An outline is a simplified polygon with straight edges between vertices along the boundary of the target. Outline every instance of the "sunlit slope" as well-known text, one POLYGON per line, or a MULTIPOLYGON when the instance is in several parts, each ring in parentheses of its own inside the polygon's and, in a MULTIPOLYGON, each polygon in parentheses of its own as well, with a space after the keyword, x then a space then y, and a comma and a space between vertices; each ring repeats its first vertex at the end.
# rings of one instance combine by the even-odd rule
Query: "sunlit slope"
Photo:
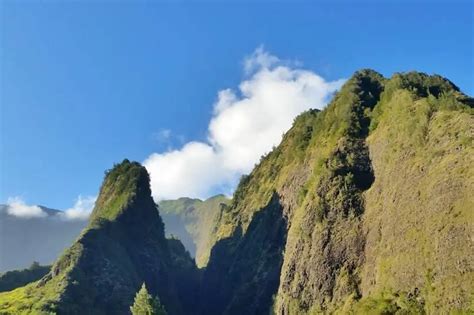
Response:
POLYGON ((202 298, 218 295, 217 303, 203 303, 202 314, 220 314, 258 313, 273 308, 277 314, 344 313, 393 313, 397 311, 439 313, 472 310, 474 286, 473 269, 473 169, 473 99, 462 94, 454 84, 441 77, 415 73, 397 74, 388 80, 372 70, 365 70, 355 73, 324 111, 310 111, 299 116, 278 147, 262 159, 249 176, 243 178, 234 196, 232 205, 223 213, 217 233, 219 240, 213 249, 206 273, 202 298))

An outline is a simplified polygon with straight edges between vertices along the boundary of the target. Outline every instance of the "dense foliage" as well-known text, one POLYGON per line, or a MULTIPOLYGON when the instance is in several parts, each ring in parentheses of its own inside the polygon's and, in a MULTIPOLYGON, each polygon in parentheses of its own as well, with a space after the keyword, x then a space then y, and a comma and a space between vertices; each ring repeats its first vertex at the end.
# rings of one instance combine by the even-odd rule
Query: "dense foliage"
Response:
POLYGON ((154 297, 150 295, 146 287, 145 283, 143 283, 142 286, 136 296, 135 295, 134 304, 130 308, 132 315, 167 315, 167 313, 163 305, 162 306, 158 297, 154 297))

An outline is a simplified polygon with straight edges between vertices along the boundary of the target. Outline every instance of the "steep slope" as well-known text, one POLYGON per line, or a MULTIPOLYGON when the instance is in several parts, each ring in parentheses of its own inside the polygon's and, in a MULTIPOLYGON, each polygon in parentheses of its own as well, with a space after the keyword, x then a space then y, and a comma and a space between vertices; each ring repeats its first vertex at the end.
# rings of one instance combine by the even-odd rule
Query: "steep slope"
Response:
POLYGON ((33 261, 37 261, 43 264, 51 264, 58 258, 62 251, 68 247, 79 235, 81 230, 87 225, 87 220, 65 220, 60 214, 63 212, 39 206, 45 214, 45 217, 28 218, 24 218, 13 216, 8 213, 8 205, 0 205, 0 253, 8 253, 8 255, 0 255, 0 272, 29 267, 33 261))
POLYGON ((389 81, 370 69, 356 72, 325 110, 307 112, 298 117, 277 148, 265 157, 249 176, 243 178, 234 196, 232 204, 222 215, 217 232, 218 240, 205 271, 202 295, 202 314, 263 314, 273 308, 276 314, 343 313, 394 313, 398 310, 409 312, 444 312, 473 310, 474 266, 472 237, 474 176, 471 166, 473 161, 473 100, 462 94, 449 80, 419 73, 396 74, 389 81))
POLYGON ((474 190, 474 151, 473 147, 474 123, 472 98, 469 102, 471 109, 455 99, 464 100, 448 82, 440 82, 440 78, 427 78, 418 74, 412 77, 396 76, 386 86, 386 92, 373 118, 372 133, 367 139, 376 179, 372 187, 366 194, 366 210, 364 220, 364 232, 366 236, 365 263, 361 275, 361 294, 369 297, 365 302, 370 306, 374 299, 380 301, 382 296, 396 300, 405 299, 425 309, 427 313, 445 313, 458 310, 474 312, 474 198, 472 194, 474 190), (419 87, 419 80, 429 87, 419 87))
POLYGON ((203 267, 207 264, 209 257, 211 248, 214 244, 214 237, 216 225, 222 212, 226 206, 230 203, 230 200, 223 195, 217 195, 205 200, 186 198, 180 198, 176 200, 164 200, 159 203, 159 210, 165 226, 165 232, 168 237, 174 236, 181 240, 185 247, 195 259, 198 267, 203 267))
POLYGON ((7 293, 0 294, 0 312, 10 312, 76 314, 127 314, 137 291, 144 281, 152 294, 157 294, 170 314, 188 314, 187 308, 194 303, 196 269, 194 263, 179 242, 165 239, 163 224, 151 196, 148 172, 137 163, 126 160, 107 173, 89 223, 77 241, 55 262, 50 273, 39 281, 7 293))

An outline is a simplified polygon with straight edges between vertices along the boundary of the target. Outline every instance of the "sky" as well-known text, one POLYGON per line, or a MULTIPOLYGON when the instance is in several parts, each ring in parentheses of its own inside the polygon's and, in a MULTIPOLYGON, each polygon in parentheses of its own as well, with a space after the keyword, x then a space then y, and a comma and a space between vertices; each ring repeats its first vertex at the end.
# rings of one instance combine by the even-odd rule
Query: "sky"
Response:
POLYGON ((309 108, 323 108, 343 82, 360 68, 371 68, 388 77, 397 72, 414 70, 440 74, 448 78, 469 95, 474 95, 474 10, 472 1, 414 1, 367 2, 345 1, 325 2, 245 1, 213 2, 153 1, 6 1, 0 3, 0 202, 14 205, 12 212, 24 217, 44 215, 34 205, 42 205, 66 211, 70 218, 84 218, 92 206, 106 170, 125 158, 143 162, 151 174, 152 193, 156 200, 184 196, 205 198, 217 193, 231 194, 239 177, 250 171, 261 155, 277 144, 297 114, 309 108))

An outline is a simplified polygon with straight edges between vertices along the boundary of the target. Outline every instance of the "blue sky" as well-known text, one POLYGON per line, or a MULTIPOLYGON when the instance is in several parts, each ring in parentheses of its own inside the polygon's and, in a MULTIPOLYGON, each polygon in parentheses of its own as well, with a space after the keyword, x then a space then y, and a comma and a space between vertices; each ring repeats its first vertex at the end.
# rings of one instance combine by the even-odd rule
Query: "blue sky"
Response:
MULTIPOLYGON (((124 158, 146 161, 152 153, 162 154, 172 149, 178 150, 175 156, 181 156, 183 146, 191 140, 209 144, 210 121, 216 114, 215 105, 221 101, 218 92, 230 88, 234 90, 239 103, 242 97, 239 84, 244 81, 257 82, 255 73, 273 73, 277 63, 291 69, 304 69, 325 79, 324 84, 348 77, 359 68, 372 68, 387 76, 397 71, 415 70, 440 74, 449 78, 468 94, 474 95, 473 62, 473 2, 392 2, 388 4, 341 2, 323 4, 271 2, 246 3, 232 2, 224 5, 214 2, 200 3, 137 1, 105 1, 45 2, 2 1, 0 5, 1 40, 0 71, 1 140, 0 203, 5 203, 9 197, 19 197, 29 203, 64 209, 71 207, 78 196, 95 196, 106 169, 124 158), (244 72, 244 62, 252 57, 273 61, 271 66, 260 63, 252 74, 244 72), (259 55, 254 53, 258 47, 263 47, 259 55)), ((237 173, 246 171, 249 167, 237 165, 224 186, 211 181, 207 192, 229 191, 237 173)))

